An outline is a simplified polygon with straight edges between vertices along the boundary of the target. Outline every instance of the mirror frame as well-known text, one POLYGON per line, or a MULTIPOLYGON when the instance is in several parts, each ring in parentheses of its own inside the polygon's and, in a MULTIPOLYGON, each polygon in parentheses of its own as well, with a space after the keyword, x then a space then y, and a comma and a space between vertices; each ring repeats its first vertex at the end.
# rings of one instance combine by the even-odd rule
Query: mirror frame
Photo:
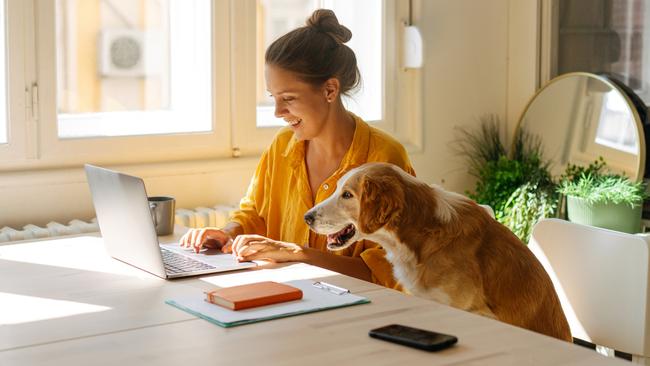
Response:
POLYGON ((632 114, 637 130, 637 134, 639 138, 639 158, 636 176, 628 178, 634 181, 642 181, 645 173, 646 159, 646 145, 644 129, 641 118, 636 106, 631 99, 627 92, 606 77, 586 72, 572 72, 560 75, 550 80, 535 92, 533 96, 529 99, 518 120, 517 125, 514 131, 513 140, 510 145, 510 149, 508 153, 509 158, 513 158, 515 143, 514 138, 520 131, 524 117, 530 108, 534 100, 547 88, 554 83, 563 79, 576 76, 584 76, 596 79, 604 83, 622 94, 628 106, 632 110, 632 114))

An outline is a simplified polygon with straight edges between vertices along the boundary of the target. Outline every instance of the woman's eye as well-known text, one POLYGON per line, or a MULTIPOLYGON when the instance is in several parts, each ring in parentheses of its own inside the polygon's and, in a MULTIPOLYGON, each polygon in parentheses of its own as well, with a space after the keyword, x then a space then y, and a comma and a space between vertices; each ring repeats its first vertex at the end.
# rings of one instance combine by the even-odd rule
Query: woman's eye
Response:
POLYGON ((342 194, 342 198, 347 199, 348 199, 352 198, 352 194, 348 191, 344 191, 342 194))
POLYGON ((283 101, 286 102, 290 102, 294 100, 294 98, 292 97, 287 97, 283 98, 283 101))

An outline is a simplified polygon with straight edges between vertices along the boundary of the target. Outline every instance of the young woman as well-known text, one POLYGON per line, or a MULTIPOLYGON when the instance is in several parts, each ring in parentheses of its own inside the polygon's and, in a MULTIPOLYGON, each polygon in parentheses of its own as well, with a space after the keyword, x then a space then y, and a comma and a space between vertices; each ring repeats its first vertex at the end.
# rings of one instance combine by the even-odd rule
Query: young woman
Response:
POLYGON ((344 108, 341 97, 359 85, 360 77, 354 53, 345 43, 350 40, 352 33, 339 23, 332 10, 318 9, 307 21, 306 26, 293 30, 272 43, 265 53, 265 74, 268 90, 275 101, 275 115, 288 123, 288 127, 281 129, 268 149, 263 153, 246 195, 240 202, 240 209, 230 217, 230 221, 223 229, 211 228, 192 229, 181 238, 181 245, 198 251, 203 247, 220 248, 225 252, 232 252, 241 261, 263 259, 277 262, 300 261, 391 287, 395 286, 391 266, 384 257, 384 251, 375 243, 362 241, 342 251, 330 252, 326 249, 326 237, 311 232, 302 217, 306 211, 332 194, 336 187, 337 180, 349 170, 366 162, 380 161, 393 163, 414 175, 405 149, 393 138, 368 124, 344 108))

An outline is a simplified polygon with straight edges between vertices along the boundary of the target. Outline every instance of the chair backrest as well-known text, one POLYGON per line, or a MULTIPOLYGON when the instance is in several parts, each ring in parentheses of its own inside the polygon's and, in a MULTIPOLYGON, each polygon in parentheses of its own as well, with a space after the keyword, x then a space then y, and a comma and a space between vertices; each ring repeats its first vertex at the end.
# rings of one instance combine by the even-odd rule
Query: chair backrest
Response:
POLYGON ((541 262, 551 277, 570 325, 573 337, 635 355, 646 356, 650 355, 649 319, 648 313, 650 243, 649 236, 645 234, 628 234, 589 226, 581 225, 558 219, 543 219, 534 227, 529 244, 529 248, 541 262))

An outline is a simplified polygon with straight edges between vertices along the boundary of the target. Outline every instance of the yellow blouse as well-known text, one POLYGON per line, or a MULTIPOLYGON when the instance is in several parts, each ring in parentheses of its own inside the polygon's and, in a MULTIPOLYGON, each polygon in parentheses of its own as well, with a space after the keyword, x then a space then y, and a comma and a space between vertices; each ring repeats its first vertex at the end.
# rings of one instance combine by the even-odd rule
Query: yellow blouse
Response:
MULTIPOLYGON (((290 242, 324 251, 327 244, 326 236, 316 234, 309 229, 303 218, 306 211, 327 198, 335 191, 337 180, 351 169, 367 162, 387 162, 395 164, 411 174, 415 174, 405 150, 401 144, 384 132, 369 125, 357 116, 353 115, 356 125, 352 143, 342 160, 339 169, 322 183, 313 201, 305 164, 305 143, 296 139, 290 128, 286 127, 281 129, 268 149, 263 153, 245 196, 240 200, 240 209, 231 214, 230 221, 240 223, 245 234, 257 234, 276 240, 290 242)), ((391 265, 385 258, 385 252, 378 244, 368 241, 360 241, 345 250, 332 252, 339 255, 361 257, 372 272, 373 282, 392 288, 400 287, 393 278, 391 265)))

